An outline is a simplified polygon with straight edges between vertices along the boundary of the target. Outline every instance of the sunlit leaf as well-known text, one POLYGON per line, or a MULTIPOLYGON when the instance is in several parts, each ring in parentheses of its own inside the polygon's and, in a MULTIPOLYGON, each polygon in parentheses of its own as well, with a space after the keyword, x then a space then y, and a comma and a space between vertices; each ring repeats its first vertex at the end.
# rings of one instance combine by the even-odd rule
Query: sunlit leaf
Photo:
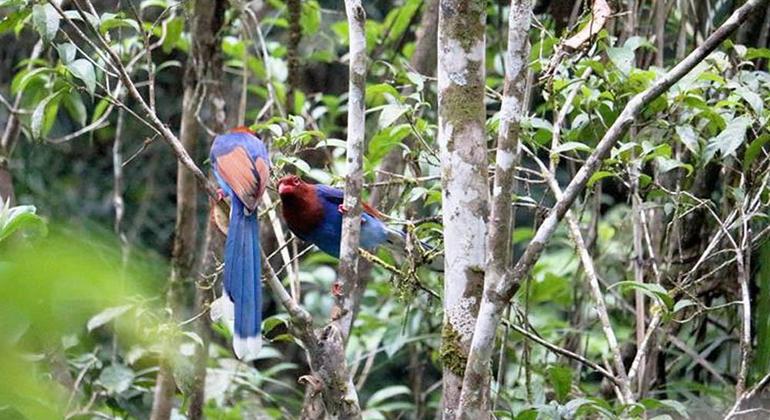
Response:
POLYGON ((84 83, 89 94, 93 95, 96 87, 96 76, 93 64, 86 59, 78 59, 66 65, 72 75, 79 79, 84 83))
POLYGON ((50 42, 55 36, 59 28, 60 20, 60 16, 54 7, 50 4, 46 3, 33 6, 32 15, 33 26, 43 40, 50 42))
POLYGON ((98 314, 94 316, 88 321, 87 326, 88 331, 92 331, 97 328, 119 317, 125 313, 133 307, 133 305, 122 305, 121 306, 108 308, 98 314))

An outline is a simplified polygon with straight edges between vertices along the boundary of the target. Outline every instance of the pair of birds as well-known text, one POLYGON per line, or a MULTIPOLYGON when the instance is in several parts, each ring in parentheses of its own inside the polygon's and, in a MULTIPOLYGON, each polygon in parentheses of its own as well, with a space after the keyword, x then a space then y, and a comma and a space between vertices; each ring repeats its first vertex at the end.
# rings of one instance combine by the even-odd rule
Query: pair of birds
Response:
MULTIPOLYGON (((257 211, 259 202, 269 179, 269 160, 267 148, 248 128, 240 127, 216 137, 212 145, 210 156, 213 172, 224 195, 229 196, 231 203, 231 211, 225 247, 224 288, 226 296, 233 305, 234 335, 233 349, 239 359, 248 360, 255 359, 261 347, 261 257, 257 211)), ((343 201, 344 191, 324 185, 304 183, 299 177, 291 175, 279 179, 278 190, 282 203, 282 214, 289 228, 297 237, 314 244, 323 251, 335 257, 339 257, 342 226, 343 201)), ((383 245, 397 252, 404 253, 405 235, 388 227, 379 218, 380 212, 365 204, 363 208, 360 241, 361 247, 372 251, 383 245)))

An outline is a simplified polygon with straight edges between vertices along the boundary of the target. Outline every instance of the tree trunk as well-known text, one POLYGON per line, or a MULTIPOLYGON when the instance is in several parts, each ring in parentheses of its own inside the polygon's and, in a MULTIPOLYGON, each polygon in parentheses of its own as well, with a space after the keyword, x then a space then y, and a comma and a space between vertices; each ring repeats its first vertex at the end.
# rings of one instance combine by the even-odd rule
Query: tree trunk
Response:
POLYGON ((299 46, 302 36, 302 32, 300 24, 301 14, 301 0, 287 0, 287 6, 289 18, 289 41, 287 51, 288 73, 287 81, 288 83, 286 97, 286 114, 301 113, 301 110, 295 110, 295 92, 299 87, 301 76, 300 71, 299 46))
MULTIPOLYGON (((192 44, 184 77, 184 89, 182 103, 182 117, 180 127, 180 141, 185 150, 192 156, 196 154, 198 131, 197 111, 200 99, 196 89, 208 72, 208 66, 221 61, 215 59, 217 48, 217 34, 223 22, 225 3, 221 0, 197 0, 194 6, 192 29, 192 44)), ((183 292, 188 284, 194 284, 193 270, 196 260, 198 219, 198 195, 196 177, 179 161, 177 171, 177 213, 171 263, 172 267, 170 282, 167 297, 167 305, 172 309, 173 319, 178 320, 182 309, 183 292)), ((174 384, 170 357, 164 357, 158 376, 151 416, 151 420, 165 420, 169 418, 173 402, 174 384)))
MULTIPOLYGON (((508 43, 505 58, 505 81, 503 99, 500 114, 500 123, 497 147, 491 216, 489 222, 489 232, 486 271, 484 278, 484 288, 485 294, 495 289, 510 268, 512 231, 513 227, 512 210, 512 203, 515 181, 514 177, 520 154, 519 141, 519 125, 524 112, 529 46, 528 38, 532 5, 531 0, 512 0, 510 9, 508 23, 508 43)), ((463 418, 485 418, 489 416, 489 400, 492 346, 477 357, 469 359, 463 380, 460 408, 463 418)), ((486 330, 476 330, 473 335, 486 334, 492 336, 489 340, 493 345, 497 324, 486 330)), ((489 316, 484 309, 491 309, 490 305, 482 303, 479 317, 489 316)))
POLYGON ((658 0, 656 4, 655 15, 655 41, 656 45, 655 60, 655 65, 660 68, 663 68, 665 52, 665 28, 667 17, 667 0, 658 0))
POLYGON ((443 365, 443 414, 445 419, 457 418, 462 381, 484 281, 486 226, 489 208, 485 125, 486 115, 484 102, 485 76, 485 38, 486 2, 481 0, 440 0, 438 42, 438 102, 439 118, 438 141, 440 149, 442 180, 442 208, 445 246, 444 317, 442 332, 441 357, 443 365))
MULTIPOLYGON (((670 71, 655 81, 649 88, 633 97, 628 103, 597 145, 595 149, 575 175, 540 226, 512 270, 503 278, 498 287, 486 290, 483 296, 482 308, 476 325, 469 359, 472 364, 488 364, 495 338, 494 332, 501 319, 504 307, 513 297, 518 290, 520 283, 530 272, 563 217, 585 187, 590 177, 600 166, 603 159, 621 138, 642 109, 688 73, 734 32, 747 16, 768 0, 749 0, 726 20, 724 24, 701 45, 670 71)), ((633 381, 635 377, 633 365, 629 373, 629 381, 633 381)), ((650 324, 650 330, 656 327, 650 324)))
MULTIPOLYGON (((19 136, 21 127, 19 119, 16 113, 21 105, 22 96, 23 92, 19 92, 15 97, 12 105, 14 110, 11 110, 0 140, 0 198, 4 202, 9 201, 14 204, 15 199, 12 175, 9 167, 12 154, 19 136)), ((42 40, 36 43, 30 55, 29 63, 27 69, 32 68, 32 64, 41 54, 43 50, 43 44, 42 40)))

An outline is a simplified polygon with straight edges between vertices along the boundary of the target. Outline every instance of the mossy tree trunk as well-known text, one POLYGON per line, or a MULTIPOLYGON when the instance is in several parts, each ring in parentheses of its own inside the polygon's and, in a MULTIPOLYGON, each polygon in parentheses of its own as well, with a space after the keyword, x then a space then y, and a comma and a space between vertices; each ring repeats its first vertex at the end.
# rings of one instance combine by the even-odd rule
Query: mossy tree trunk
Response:
MULTIPOLYGON (((497 310, 486 297, 489 292, 493 292, 502 281, 510 267, 513 220, 512 215, 512 203, 516 167, 519 160, 519 128, 522 115, 526 110, 524 105, 526 92, 529 45, 528 37, 532 7, 532 0, 513 0, 510 7, 507 51, 505 55, 505 80, 503 101, 501 106, 499 134, 497 145, 494 183, 492 195, 492 206, 489 227, 488 255, 484 283, 485 296, 482 301, 479 317, 490 317, 489 311, 497 310)), ((473 353, 475 357, 469 360, 464 377, 460 408, 463 418, 482 418, 488 415, 492 346, 488 346, 473 353)), ((489 328, 475 330, 473 335, 488 335, 492 337, 483 342, 494 344, 496 325, 481 323, 489 328)))
POLYGON ((438 133, 442 172, 442 206, 445 246, 444 312, 441 353, 443 368, 443 418, 448 419, 456 418, 463 376, 484 280, 484 267, 486 255, 486 226, 489 208, 485 123, 486 115, 484 102, 485 78, 485 40, 486 2, 479 0, 441 0, 439 7, 438 52, 439 128, 438 133))

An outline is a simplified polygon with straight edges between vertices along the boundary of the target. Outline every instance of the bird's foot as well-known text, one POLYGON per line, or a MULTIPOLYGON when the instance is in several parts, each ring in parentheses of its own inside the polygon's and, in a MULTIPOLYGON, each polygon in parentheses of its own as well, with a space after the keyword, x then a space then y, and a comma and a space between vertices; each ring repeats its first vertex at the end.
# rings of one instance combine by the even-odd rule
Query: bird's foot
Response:
POLYGON ((343 205, 345 204, 341 204, 337 206, 339 207, 337 208, 339 213, 345 215, 349 210, 348 208, 343 205))
POLYGON ((339 297, 343 295, 342 285, 341 282, 334 282, 332 286, 331 291, 332 295, 336 297, 339 297))
POLYGON ((223 189, 219 188, 218 188, 216 192, 216 201, 219 202, 225 199, 226 195, 223 189))

